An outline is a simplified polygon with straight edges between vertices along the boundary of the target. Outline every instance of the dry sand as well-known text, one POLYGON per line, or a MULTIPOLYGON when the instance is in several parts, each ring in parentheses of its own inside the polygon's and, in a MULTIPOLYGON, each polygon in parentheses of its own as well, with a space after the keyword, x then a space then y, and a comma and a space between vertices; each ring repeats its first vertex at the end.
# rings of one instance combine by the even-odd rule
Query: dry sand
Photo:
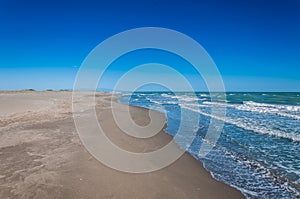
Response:
MULTIPOLYGON (((203 168, 202 164, 186 153, 170 166, 158 171, 142 174, 131 174, 117 171, 107 167, 92 157, 81 143, 75 128, 72 112, 71 92, 4 92, 0 93, 0 198, 91 198, 123 198, 127 199, 144 198, 244 198, 239 191, 212 178, 208 172, 203 168)), ((125 149, 136 152, 153 151, 163 146, 173 138, 162 131, 153 137, 145 139, 139 139, 126 135, 118 128, 113 119, 109 102, 110 94, 97 94, 97 102, 96 107, 98 119, 106 130, 108 137, 116 144, 125 149)), ((148 110, 136 107, 130 107, 131 117, 140 125, 146 125, 149 121, 148 110)), ((156 117, 164 120, 164 115, 156 112, 156 117)), ((121 108, 127 105, 117 105, 121 108)))

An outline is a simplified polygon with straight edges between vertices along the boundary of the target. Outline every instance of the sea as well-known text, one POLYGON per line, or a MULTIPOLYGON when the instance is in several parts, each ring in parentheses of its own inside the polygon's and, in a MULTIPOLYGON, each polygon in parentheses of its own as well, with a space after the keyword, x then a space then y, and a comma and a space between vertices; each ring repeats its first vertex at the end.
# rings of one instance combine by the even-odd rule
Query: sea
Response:
POLYGON ((218 100, 207 92, 198 92, 194 93, 184 92, 136 92, 132 93, 122 92, 119 101, 125 104, 153 109, 165 113, 167 120, 167 126, 165 132, 175 137, 180 125, 189 127, 189 122, 182 124, 182 119, 181 115, 184 111, 189 118, 184 121, 194 121, 193 118, 199 118, 195 128, 186 128, 195 136, 191 144, 187 146, 184 140, 184 135, 175 140, 176 143, 204 165, 205 169, 209 171, 214 178, 240 190, 247 198, 300 198, 300 93, 252 92, 241 92, 213 93, 214 96, 222 95, 226 95, 225 100, 218 100), (211 143, 207 140, 206 135, 212 119, 222 121, 223 125, 216 143, 211 143), (212 144, 212 149, 204 156, 199 154, 200 147, 205 143, 212 144), (216 109, 221 108, 226 110, 223 117, 214 115, 212 108, 216 109))

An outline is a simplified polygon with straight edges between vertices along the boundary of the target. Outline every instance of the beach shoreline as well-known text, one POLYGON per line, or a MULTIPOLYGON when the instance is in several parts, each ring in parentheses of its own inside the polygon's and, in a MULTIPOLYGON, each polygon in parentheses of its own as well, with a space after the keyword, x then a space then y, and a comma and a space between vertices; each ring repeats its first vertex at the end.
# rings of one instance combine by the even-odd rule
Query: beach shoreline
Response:
MULTIPOLYGON (((138 174, 125 173, 109 168, 98 161, 85 149, 80 140, 74 124, 72 108, 72 91, 44 91, 40 92, 30 91, 6 92, 0 91, 0 194, 1 198, 244 198, 240 191, 214 179, 199 161, 186 152, 174 163, 160 170, 148 173, 138 174)), ((96 111, 98 119, 111 141, 123 149, 137 153, 157 150, 170 141, 172 136, 162 131, 150 138, 144 139, 133 138, 122 132, 114 122, 110 105, 111 94, 99 92, 96 96, 96 111)), ((130 106, 131 117, 138 125, 145 125, 149 123, 149 110, 144 108, 130 106)), ((163 113, 155 112, 155 116, 163 120, 165 117, 163 113)), ((117 108, 123 108, 129 106, 118 103, 117 108)))

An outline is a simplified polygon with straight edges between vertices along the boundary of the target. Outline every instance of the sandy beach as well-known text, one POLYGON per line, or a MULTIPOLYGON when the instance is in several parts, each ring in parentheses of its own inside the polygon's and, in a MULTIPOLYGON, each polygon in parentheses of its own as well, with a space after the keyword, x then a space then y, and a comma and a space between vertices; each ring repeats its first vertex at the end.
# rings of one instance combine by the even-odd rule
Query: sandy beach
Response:
MULTIPOLYGON (((1 91, 0 96, 0 198, 113 198, 123 198, 128 199, 141 198, 244 198, 244 196, 237 190, 212 178, 209 172, 204 169, 201 163, 196 160, 188 153, 184 153, 176 162, 161 170, 143 174, 133 174, 121 172, 110 168, 97 161, 83 146, 76 131, 72 110, 72 92, 64 91, 47 91, 43 92, 27 91, 1 91)), ((109 139, 118 146, 129 151, 138 152, 153 151, 167 144, 173 137, 162 131, 150 138, 142 139, 134 138, 122 132, 114 122, 110 105, 111 95, 106 93, 96 93, 96 110, 99 121, 108 134, 109 139)), ((130 107, 131 118, 139 125, 145 125, 149 123, 148 109, 136 107, 130 107)), ((155 112, 157 118, 165 120, 163 113, 155 112)), ((127 105, 117 104, 120 109, 127 105)))

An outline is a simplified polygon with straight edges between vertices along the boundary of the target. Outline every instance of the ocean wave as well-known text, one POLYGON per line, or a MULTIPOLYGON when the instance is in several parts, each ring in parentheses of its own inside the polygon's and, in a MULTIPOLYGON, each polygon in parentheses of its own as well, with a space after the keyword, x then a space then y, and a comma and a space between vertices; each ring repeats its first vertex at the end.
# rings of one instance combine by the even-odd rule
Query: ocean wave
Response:
POLYGON ((244 104, 240 106, 237 106, 236 109, 244 111, 248 111, 253 112, 264 114, 272 114, 295 119, 300 120, 300 106, 286 105, 271 104, 252 102, 254 101, 246 101, 248 102, 244 102, 244 104))
POLYGON ((290 139, 290 140, 300 142, 300 135, 295 133, 287 133, 279 131, 274 129, 270 129, 264 126, 256 125, 258 124, 251 123, 251 121, 245 121, 234 119, 233 119, 226 117, 221 117, 204 112, 196 108, 181 104, 182 107, 201 114, 205 116, 209 117, 228 123, 236 126, 243 129, 258 133, 277 137, 281 138, 290 139))
POLYGON ((164 97, 173 97, 175 95, 165 94, 167 93, 162 93, 161 96, 164 97))
MULTIPOLYGON (((285 178, 281 178, 277 176, 277 175, 272 168, 268 168, 262 165, 259 161, 252 159, 249 157, 243 154, 239 154, 232 151, 231 151, 225 150, 227 151, 222 151, 227 155, 228 155, 235 161, 247 167, 255 168, 256 174, 260 174, 264 179, 268 179, 281 188, 289 193, 291 193, 294 195, 299 196, 300 192, 293 187, 293 182, 288 181, 287 182, 285 178)), ((239 189, 244 193, 254 196, 258 196, 259 195, 255 192, 248 189, 237 187, 239 189)), ((254 190, 258 187, 253 187, 254 190)))
POLYGON ((233 108, 234 105, 226 103, 227 102, 218 102, 207 101, 203 102, 203 104, 210 105, 222 106, 227 107, 232 106, 233 108))
POLYGON ((155 104, 159 105, 168 104, 172 104, 174 105, 179 104, 175 101, 173 101, 163 100, 159 101, 149 97, 146 97, 146 99, 155 104))
MULTIPOLYGON (((163 106, 167 112, 173 114, 167 115, 170 134, 172 134, 172 128, 177 129, 176 125, 180 118, 180 112, 179 106, 205 116, 204 121, 211 118, 225 122, 229 126, 225 126, 222 136, 218 144, 213 148, 217 150, 221 148, 223 153, 219 155, 212 150, 208 156, 207 163, 213 167, 207 167, 217 179, 227 183, 237 188, 250 198, 275 197, 279 195, 284 198, 299 197, 299 190, 298 188, 300 183, 298 162, 297 149, 300 143, 300 129, 298 121, 300 118, 300 106, 296 105, 273 104, 253 102, 260 98, 253 94, 232 94, 232 103, 216 101, 211 101, 207 94, 194 96, 187 93, 179 93, 177 96, 170 92, 165 93, 155 93, 139 95, 137 94, 133 97, 140 100, 131 100, 132 104, 160 111, 163 106), (226 108, 227 112, 227 117, 219 116, 210 111, 212 107, 216 110, 226 108), (291 197, 286 191, 292 193, 291 197), (226 155, 221 156, 226 150, 226 155), (228 156, 229 161, 224 160, 228 156), (271 146, 268 142, 275 144, 271 146), (242 98, 241 95, 248 95, 242 98), (246 179, 248 183, 244 183, 246 179)), ((197 156, 200 144, 196 140, 194 148, 188 148, 189 152, 197 156)), ((202 130, 199 130, 199 136, 195 136, 201 140, 207 142, 202 134, 202 130)), ((199 124, 198 128, 205 129, 207 124, 199 124)), ((278 102, 283 103, 285 98, 279 98, 278 102)), ((188 146, 183 146, 184 150, 188 146)))
POLYGON ((173 95, 165 94, 161 94, 162 97, 165 97, 173 99, 177 99, 178 101, 191 102, 197 101, 200 99, 195 95, 173 95))
POLYGON ((207 94, 200 94, 200 97, 209 97, 209 95, 207 94))
POLYGON ((284 117, 292 118, 293 119, 300 120, 300 106, 288 105, 269 104, 263 103, 259 103, 251 101, 247 101, 242 104, 230 104, 222 102, 216 102, 206 101, 202 104, 217 106, 228 107, 234 108, 241 111, 245 111, 262 114, 269 114, 276 115, 284 117))

